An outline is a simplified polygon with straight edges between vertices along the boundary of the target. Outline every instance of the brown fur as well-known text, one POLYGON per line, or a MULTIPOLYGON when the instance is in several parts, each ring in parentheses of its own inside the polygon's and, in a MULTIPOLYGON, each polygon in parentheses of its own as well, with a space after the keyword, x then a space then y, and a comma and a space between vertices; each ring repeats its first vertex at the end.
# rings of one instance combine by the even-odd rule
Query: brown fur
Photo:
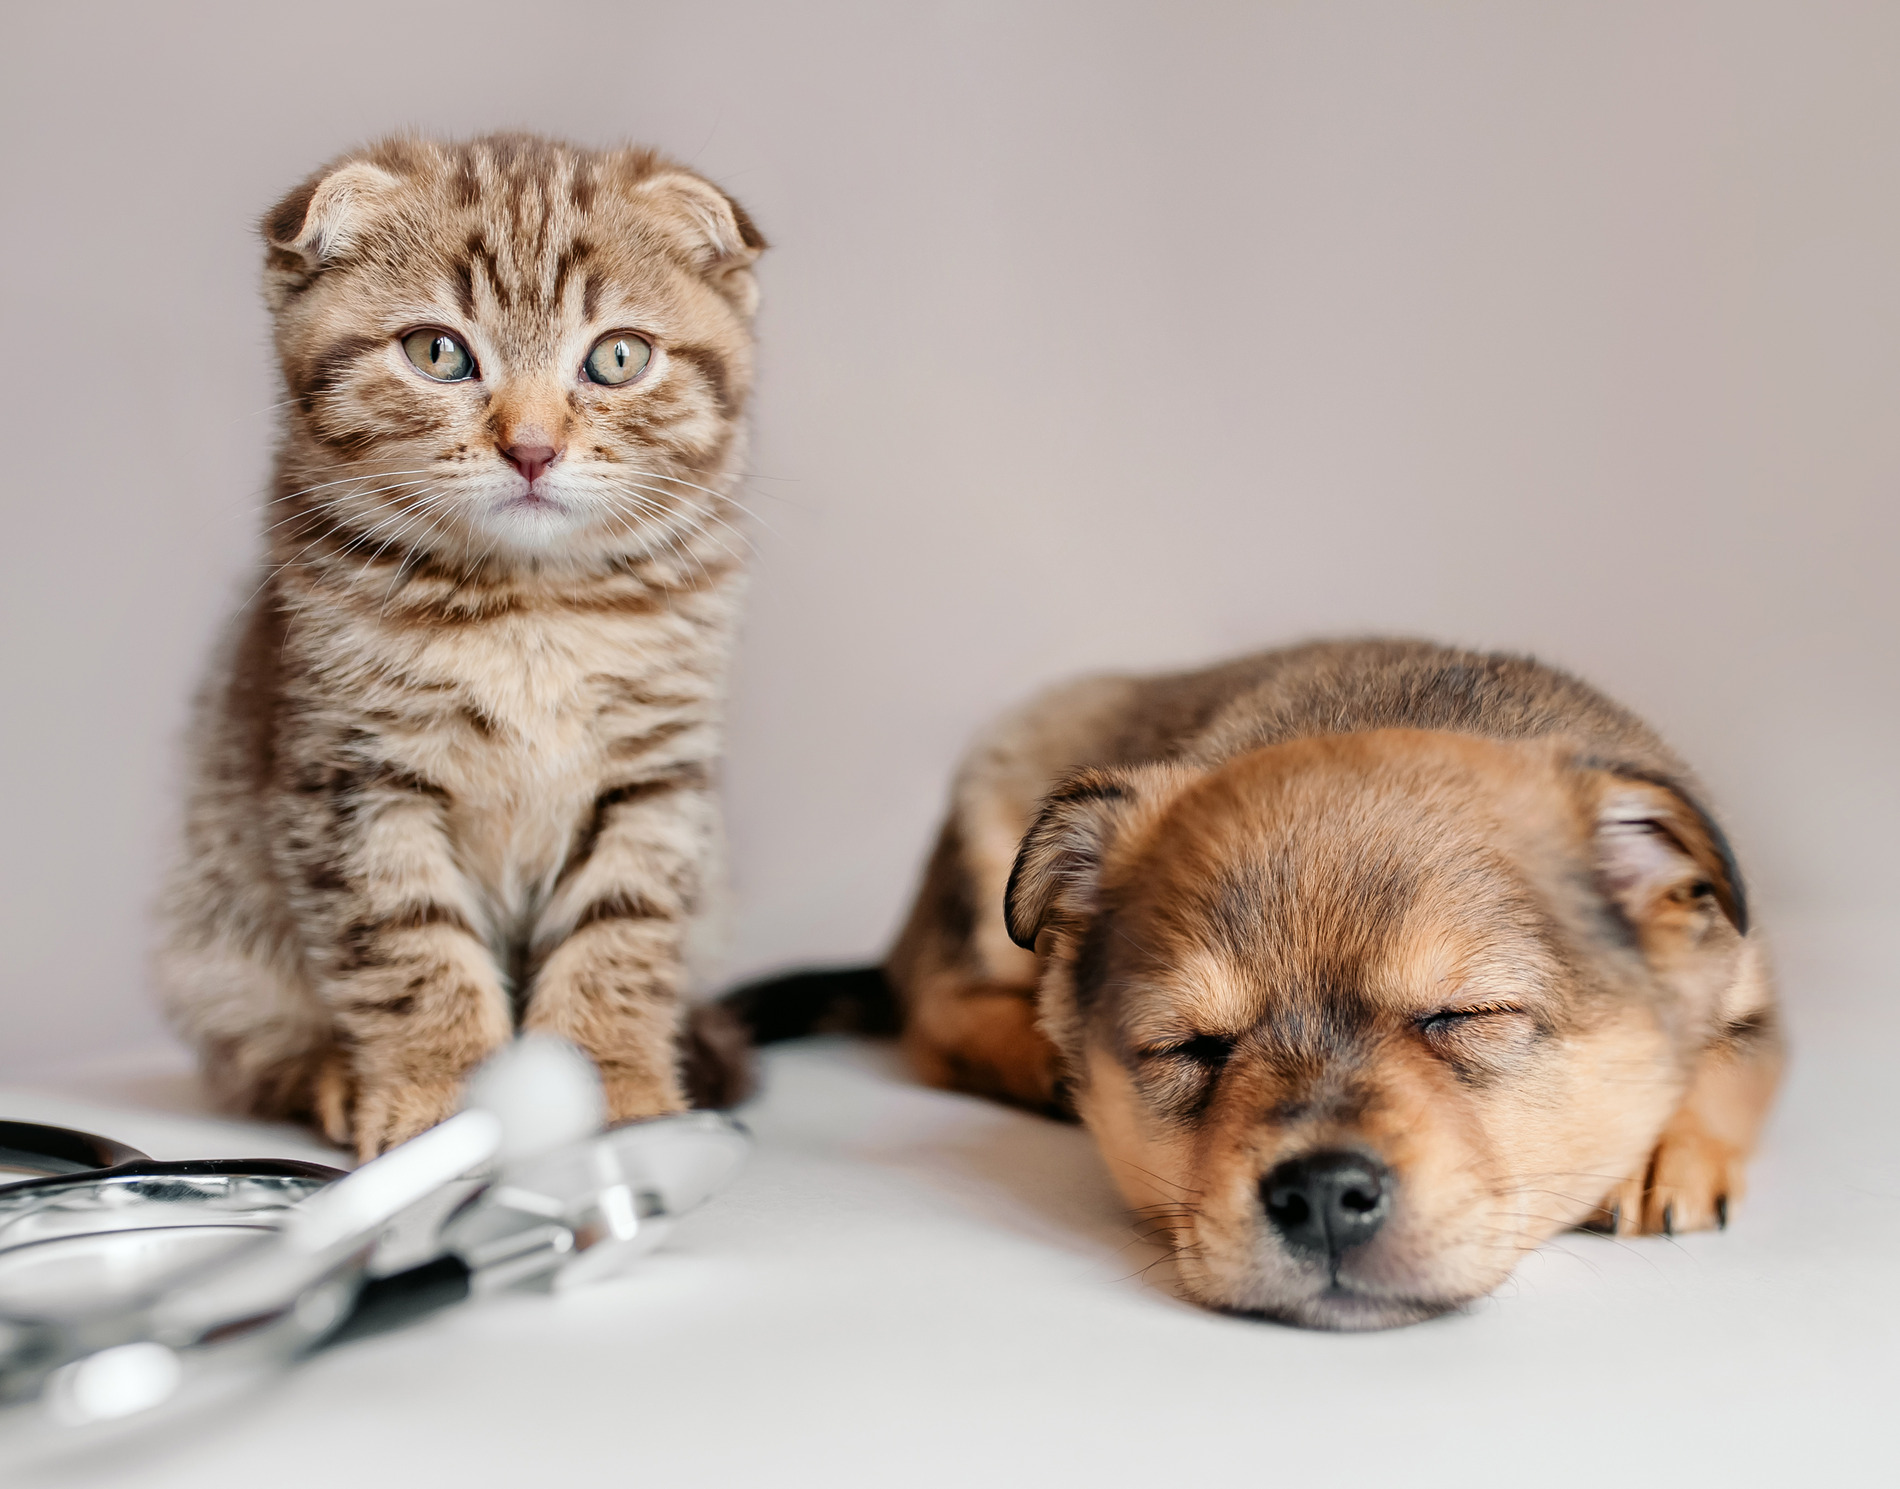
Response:
POLYGON ((926 1080, 1043 1109, 1075 1108, 1094 1133, 1129 1203, 1171 1235, 1185 1288, 1207 1304, 1331 1328, 1377 1327, 1428 1316, 1494 1288, 1525 1250, 1578 1223, 1640 1233, 1724 1224, 1776 1082, 1781 1052, 1760 933, 1750 929, 1742 880, 1685 767, 1644 724, 1571 677, 1529 661, 1399 641, 1309 645, 1174 677, 1098 679, 1054 691, 995 725, 966 757, 938 849, 886 970, 904 1006, 907 1047, 926 1080), (1325 1149, 1371 1154, 1397 1178, 1391 1219, 1329 1269, 1281 1244, 1263 1209, 1262 1177, 1284 1160, 1325 1149))
POLYGON ((703 179, 643 149, 589 151, 526 136, 493 136, 456 145, 396 138, 345 157, 311 176, 265 217, 266 288, 288 400, 266 528, 269 561, 198 709, 184 851, 169 888, 159 973, 169 1011, 228 1100, 254 1113, 309 1116, 367 1156, 452 1112, 464 1073, 522 1026, 571 1037, 599 1062, 614 1117, 645 1116, 683 1103, 676 1053, 684 934, 700 900, 718 826, 713 791, 725 674, 743 583, 732 496, 752 375, 753 260, 764 243, 741 209, 703 179), (420 327, 452 332, 473 352, 478 376, 436 383, 409 363, 401 338, 420 327), (588 381, 582 361, 607 332, 636 332, 654 348, 643 374, 621 387, 588 381), (538 479, 505 452, 545 446, 559 455, 538 479))

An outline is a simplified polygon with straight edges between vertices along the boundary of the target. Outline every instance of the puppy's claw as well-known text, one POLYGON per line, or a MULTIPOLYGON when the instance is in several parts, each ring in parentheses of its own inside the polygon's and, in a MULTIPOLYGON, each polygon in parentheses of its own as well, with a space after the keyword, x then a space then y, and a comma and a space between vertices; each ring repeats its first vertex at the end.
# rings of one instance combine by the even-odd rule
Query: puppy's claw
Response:
POLYGON ((1612 1205, 1607 1208, 1601 1208, 1593 1215, 1579 1224, 1578 1229, 1591 1234, 1615 1235, 1620 1219, 1620 1206, 1612 1205))
POLYGON ((1737 1149, 1708 1133, 1692 1115, 1680 1112, 1667 1128, 1642 1173, 1622 1183, 1598 1212, 1609 1216, 1608 1232, 1619 1235, 1660 1234, 1670 1236, 1699 1230, 1726 1229, 1732 1200, 1740 1197, 1744 1181, 1742 1155, 1737 1149))

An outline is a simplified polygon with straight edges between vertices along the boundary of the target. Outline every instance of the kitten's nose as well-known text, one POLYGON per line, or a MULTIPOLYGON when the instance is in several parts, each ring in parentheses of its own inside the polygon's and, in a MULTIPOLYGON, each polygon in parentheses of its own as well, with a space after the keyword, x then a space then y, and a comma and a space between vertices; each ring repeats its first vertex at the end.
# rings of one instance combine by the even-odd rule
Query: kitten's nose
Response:
POLYGON ((549 445, 510 445, 502 451, 505 458, 531 483, 559 458, 561 452, 549 445))

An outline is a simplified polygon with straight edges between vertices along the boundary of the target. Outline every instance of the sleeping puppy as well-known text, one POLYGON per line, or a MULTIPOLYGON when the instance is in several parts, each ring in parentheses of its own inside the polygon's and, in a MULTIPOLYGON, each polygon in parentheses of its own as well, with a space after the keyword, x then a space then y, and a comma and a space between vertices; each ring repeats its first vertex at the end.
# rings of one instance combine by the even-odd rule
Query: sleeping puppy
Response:
POLYGON ((1781 1054, 1769 974, 1733 856, 1686 768, 1645 724, 1572 677, 1529 660, 1400 641, 1304 645, 1181 676, 1094 679, 1055 689, 992 726, 967 755, 919 897, 885 969, 913 1062, 929 1082, 1082 1117, 1130 1205, 1165 1227, 1187 1292, 1208 1306, 1321 1328, 1368 1329, 1421 1320, 1489 1292, 1526 1252, 1568 1226, 1663 1234, 1726 1224, 1777 1079, 1781 1054))

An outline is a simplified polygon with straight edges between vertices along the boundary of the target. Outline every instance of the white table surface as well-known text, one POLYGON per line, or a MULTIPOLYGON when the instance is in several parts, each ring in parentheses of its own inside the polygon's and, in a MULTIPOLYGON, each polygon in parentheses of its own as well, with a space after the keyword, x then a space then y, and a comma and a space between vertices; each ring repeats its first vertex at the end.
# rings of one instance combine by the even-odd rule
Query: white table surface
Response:
MULTIPOLYGON (((225 1418, 29 1473, 20 1484, 166 1486, 709 1485, 1563 1485, 1900 1484, 1900 996, 1892 966, 1896 924, 1859 921, 1784 924, 1778 940, 1797 1058, 1749 1200, 1729 1233, 1627 1242, 1570 1234, 1529 1259, 1501 1293, 1459 1315, 1387 1334, 1333 1336, 1214 1316, 1174 1300, 1159 1253, 1134 1238, 1083 1132, 911 1084, 886 1047, 820 1039, 769 1053, 765 1094, 745 1111, 760 1148, 733 1190, 693 1218, 633 1277, 558 1298, 520 1297, 449 1309, 411 1328, 323 1352, 225 1418)), ((85 1127, 170 1157, 335 1156, 296 1131, 209 1118, 188 1078, 165 1057, 0 1092, 0 1116, 85 1127)))

